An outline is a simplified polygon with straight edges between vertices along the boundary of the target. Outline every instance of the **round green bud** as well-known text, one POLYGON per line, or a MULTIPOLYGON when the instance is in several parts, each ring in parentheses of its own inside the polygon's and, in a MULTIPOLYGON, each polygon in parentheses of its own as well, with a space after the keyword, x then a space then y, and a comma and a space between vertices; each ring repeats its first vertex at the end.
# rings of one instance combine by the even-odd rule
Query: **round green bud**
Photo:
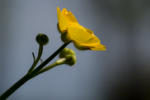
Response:
POLYGON ((40 33, 36 36, 36 40, 38 44, 42 45, 46 45, 49 41, 49 40, 48 36, 42 33, 40 33))
POLYGON ((66 56, 66 60, 65 64, 67 64, 71 66, 75 64, 76 62, 76 56, 74 55, 68 55, 66 56))
POLYGON ((67 55, 75 55, 75 52, 71 49, 68 48, 64 48, 60 53, 59 57, 62 58, 63 58, 67 55))
POLYGON ((61 51, 59 57, 61 58, 65 58, 66 59, 65 64, 72 65, 74 65, 76 62, 76 56, 75 52, 71 49, 67 48, 64 48, 62 51, 62 53, 61 51))

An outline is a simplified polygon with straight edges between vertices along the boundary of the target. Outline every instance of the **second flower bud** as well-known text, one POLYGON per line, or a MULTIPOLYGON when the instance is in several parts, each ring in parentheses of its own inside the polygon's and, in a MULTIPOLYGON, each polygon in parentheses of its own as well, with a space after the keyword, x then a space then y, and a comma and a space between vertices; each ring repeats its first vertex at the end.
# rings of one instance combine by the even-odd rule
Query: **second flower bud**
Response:
POLYGON ((60 53, 59 57, 61 58, 65 58, 66 60, 65 59, 65 64, 67 64, 71 66, 75 64, 76 62, 76 56, 75 52, 71 49, 67 48, 64 48, 60 53))

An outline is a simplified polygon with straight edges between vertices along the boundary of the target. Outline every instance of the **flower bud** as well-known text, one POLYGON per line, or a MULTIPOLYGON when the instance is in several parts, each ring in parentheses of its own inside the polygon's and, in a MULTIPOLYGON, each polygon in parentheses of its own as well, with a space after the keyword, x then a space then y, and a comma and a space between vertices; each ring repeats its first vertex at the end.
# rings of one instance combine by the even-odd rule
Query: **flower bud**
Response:
POLYGON ((60 56, 59 54, 60 58, 66 57, 64 56, 68 55, 75 55, 75 53, 72 49, 66 48, 65 48, 60 52, 60 56))
POLYGON ((65 63, 71 66, 75 64, 76 62, 76 56, 74 55, 67 55, 66 58, 67 59, 65 63))
POLYGON ((48 36, 42 33, 40 33, 36 36, 36 40, 38 44, 42 45, 46 45, 49 41, 49 40, 48 36))
POLYGON ((64 48, 62 51, 62 53, 61 51, 59 57, 61 58, 65 58, 66 59, 65 64, 71 65, 70 66, 75 64, 76 62, 76 56, 75 52, 71 49, 67 48, 64 48))

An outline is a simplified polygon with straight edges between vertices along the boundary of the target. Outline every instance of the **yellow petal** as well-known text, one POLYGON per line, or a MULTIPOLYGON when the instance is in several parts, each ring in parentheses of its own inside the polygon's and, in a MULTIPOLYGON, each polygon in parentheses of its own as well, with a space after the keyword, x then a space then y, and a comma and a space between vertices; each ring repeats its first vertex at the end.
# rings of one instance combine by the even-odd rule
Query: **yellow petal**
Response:
POLYGON ((100 44, 96 45, 95 46, 90 48, 90 50, 94 50, 97 51, 95 50, 105 51, 106 49, 106 47, 104 45, 100 44))
POLYGON ((66 32, 68 27, 73 24, 75 23, 79 23, 78 22, 74 15, 69 11, 65 8, 62 9, 62 12, 59 7, 57 7, 57 11, 58 23, 59 28, 62 33, 66 32))
POLYGON ((66 19, 69 23, 78 23, 77 19, 75 17, 72 13, 73 12, 69 11, 65 8, 62 9, 62 14, 66 19))
POLYGON ((92 31, 86 28, 85 28, 82 26, 78 24, 75 24, 71 26, 68 28, 67 35, 67 37, 68 39, 73 41, 78 48, 86 49, 95 50, 104 50, 106 49, 104 45, 101 44, 99 39, 96 37, 92 31))

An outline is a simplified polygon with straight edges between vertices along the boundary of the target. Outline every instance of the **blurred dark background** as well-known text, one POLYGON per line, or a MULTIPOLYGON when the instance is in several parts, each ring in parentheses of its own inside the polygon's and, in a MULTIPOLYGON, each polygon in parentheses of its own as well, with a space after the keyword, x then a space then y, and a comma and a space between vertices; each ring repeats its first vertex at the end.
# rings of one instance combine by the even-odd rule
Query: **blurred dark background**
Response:
POLYGON ((32 56, 32 51, 37 55, 38 46, 35 41, 35 36, 39 33, 44 33, 48 35, 50 39, 50 43, 44 48, 43 60, 51 54, 60 46, 64 43, 60 40, 60 35, 57 30, 56 26, 57 22, 56 7, 60 5, 60 8, 67 8, 73 12, 77 18, 80 24, 94 31, 95 33, 107 47, 107 51, 81 51, 76 49, 72 44, 68 46, 77 52, 77 62, 72 68, 65 65, 55 68, 29 81, 15 92, 14 94, 10 96, 8 100, 40 100, 44 98, 44 100, 150 100, 150 45, 149 47, 150 39, 150 1, 148 0, 59 0, 0 0, 0 94, 1 94, 26 73, 33 61, 32 56))

